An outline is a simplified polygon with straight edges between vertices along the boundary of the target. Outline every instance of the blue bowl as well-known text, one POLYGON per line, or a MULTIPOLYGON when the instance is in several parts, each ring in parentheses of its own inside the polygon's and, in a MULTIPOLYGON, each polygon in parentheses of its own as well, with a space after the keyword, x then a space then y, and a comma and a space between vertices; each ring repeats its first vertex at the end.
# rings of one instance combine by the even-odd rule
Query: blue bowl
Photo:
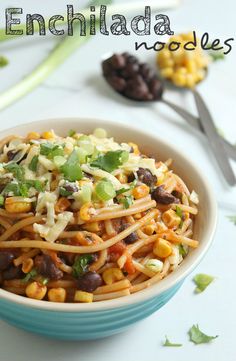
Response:
POLYGON ((52 338, 67 340, 85 340, 102 338, 123 331, 135 323, 145 318, 163 306, 177 291, 186 277, 199 263, 210 247, 216 227, 217 215, 217 208, 215 198, 212 192, 212 187, 208 184, 202 171, 174 147, 169 145, 161 139, 152 134, 139 130, 135 127, 121 125, 112 122, 90 119, 55 119, 25 124, 0 133, 0 138, 12 134, 24 135, 31 131, 42 131, 52 128, 59 134, 67 134, 68 129, 77 129, 81 132, 91 132, 98 126, 106 129, 110 135, 114 135, 119 142, 134 142, 140 145, 143 151, 152 154, 157 154, 158 159, 164 160, 171 157, 174 161, 174 170, 185 180, 187 185, 198 193, 200 199, 199 212, 194 225, 194 237, 200 241, 199 247, 189 253, 180 266, 160 282, 150 287, 131 295, 108 301, 95 302, 91 304, 63 304, 29 299, 0 289, 0 316, 2 320, 19 328, 52 338))

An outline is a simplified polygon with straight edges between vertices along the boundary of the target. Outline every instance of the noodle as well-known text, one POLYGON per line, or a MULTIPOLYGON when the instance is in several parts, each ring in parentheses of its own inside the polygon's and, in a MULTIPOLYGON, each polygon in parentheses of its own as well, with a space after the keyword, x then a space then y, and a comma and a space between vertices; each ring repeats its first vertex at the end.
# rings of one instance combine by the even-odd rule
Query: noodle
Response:
POLYGON ((4 185, 0 210, 0 254, 12 260, 9 266, 1 272, 1 288, 24 297, 40 298, 31 290, 43 288, 42 300, 56 302, 61 295, 61 302, 100 302, 130 295, 153 285, 167 276, 179 266, 187 254, 190 247, 194 248, 198 247, 199 242, 193 238, 194 221, 199 209, 190 199, 190 193, 187 186, 181 178, 172 172, 170 159, 164 163, 139 154, 127 143, 118 144, 111 138, 100 139, 94 135, 84 135, 78 134, 61 137, 51 131, 45 133, 43 138, 38 133, 36 142, 30 141, 30 134, 26 137, 9 136, 0 141, 0 158, 3 165, 0 176, 4 185), (25 157, 15 163, 8 155, 9 149, 16 153, 20 149, 24 149, 25 157), (161 258, 158 249, 161 243, 167 242, 171 253, 166 257, 161 258), (85 146, 94 152, 84 159, 77 152, 85 146), (16 278, 8 280, 8 270, 17 267, 16 278), (58 160, 67 166, 57 166, 58 160), (180 252, 182 246, 185 252, 180 252), (17 142, 10 142, 17 138, 17 142))

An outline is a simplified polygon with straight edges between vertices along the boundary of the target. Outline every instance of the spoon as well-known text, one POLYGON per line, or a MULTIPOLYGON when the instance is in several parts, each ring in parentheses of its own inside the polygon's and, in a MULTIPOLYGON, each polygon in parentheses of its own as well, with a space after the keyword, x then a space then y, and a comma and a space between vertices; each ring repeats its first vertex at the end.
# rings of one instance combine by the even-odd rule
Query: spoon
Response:
MULTIPOLYGON (((165 81, 157 76, 147 63, 140 64, 137 58, 127 53, 122 54, 106 55, 102 63, 103 74, 106 80, 113 89, 118 93, 129 100, 148 103, 149 102, 160 101, 169 107, 184 119, 197 130, 205 133, 199 118, 193 115, 183 108, 163 98, 163 94, 165 89, 165 81), (145 83, 145 79, 150 83, 151 94, 145 83), (141 79, 138 75, 142 75, 141 79)), ((221 138, 222 143, 224 144, 224 148, 230 158, 236 160, 236 147, 235 147, 225 139, 221 138)))

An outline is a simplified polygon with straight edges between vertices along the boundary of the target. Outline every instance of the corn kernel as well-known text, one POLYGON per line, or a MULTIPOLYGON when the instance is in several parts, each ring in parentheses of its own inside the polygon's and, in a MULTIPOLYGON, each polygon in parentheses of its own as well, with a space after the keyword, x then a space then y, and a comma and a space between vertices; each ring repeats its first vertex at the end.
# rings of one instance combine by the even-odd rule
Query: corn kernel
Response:
POLYGON ((142 230, 145 234, 150 236, 151 235, 153 234, 156 228, 156 226, 154 225, 147 225, 143 227, 142 230))
POLYGON ((57 302, 64 303, 66 299, 66 290, 63 288, 51 288, 48 292, 48 297, 49 301, 53 302, 57 302))
POLYGON ((36 132, 29 132, 27 135, 26 139, 29 140, 36 140, 40 139, 40 134, 36 132))
POLYGON ((47 292, 47 287, 35 281, 35 282, 30 283, 26 288, 25 292, 26 292, 27 297, 38 300, 42 300, 45 296, 47 292))
POLYGON ((57 202, 55 206, 55 211, 58 213, 66 211, 71 205, 70 201, 66 198, 65 197, 61 197, 57 202))
POLYGON ((42 133, 42 138, 47 139, 45 140, 53 139, 55 136, 53 131, 46 131, 42 133))
POLYGON ((182 74, 177 72, 175 73, 174 74, 172 78, 173 83, 177 86, 184 87, 186 84, 186 77, 182 74))
POLYGON ((86 292, 82 291, 76 291, 74 297, 74 301, 77 302, 88 303, 92 303, 93 301, 93 294, 91 293, 86 292))
POLYGON ((141 217, 142 219, 142 214, 141 213, 137 213, 133 215, 133 218, 136 220, 140 219, 141 217))
POLYGON ((116 177, 119 181, 121 184, 126 184, 128 181, 128 177, 124 174, 121 173, 116 176, 116 177))
POLYGON ((93 233, 97 233, 97 232, 101 231, 101 224, 98 222, 93 222, 86 224, 82 225, 82 228, 88 231, 93 233))
POLYGON ((103 279, 106 284, 109 285, 113 284, 115 282, 123 279, 124 277, 124 276, 122 272, 119 268, 110 268, 106 270, 102 273, 102 275, 103 279))
POLYGON ((90 220, 91 216, 89 212, 90 206, 91 208, 91 203, 87 202, 89 203, 86 203, 80 208, 79 215, 81 219, 81 220, 86 221, 90 220))
POLYGON ((157 238, 159 239, 154 243, 153 252, 156 256, 161 258, 165 258, 171 255, 172 251, 171 243, 161 238, 157 238))
POLYGON ((135 199, 139 199, 144 197, 148 195, 150 191, 150 188, 145 184, 138 186, 133 189, 133 192, 132 192, 135 199))
POLYGON ((161 72, 161 75, 165 78, 170 78, 172 77, 174 73, 174 69, 171 67, 165 67, 161 70, 160 74, 161 72))
POLYGON ((196 79, 195 81, 196 77, 192 74, 187 74, 186 77, 186 86, 190 88, 193 88, 196 84, 196 79))
POLYGON ((23 273, 27 273, 31 271, 33 267, 34 263, 33 259, 31 258, 27 258, 29 259, 24 260, 22 264, 22 269, 23 273))
POLYGON ((162 219, 164 223, 165 223, 168 228, 171 228, 178 227, 181 221, 180 217, 178 216, 174 210, 170 209, 169 210, 163 213, 162 215, 162 219))
POLYGON ((140 153, 139 149, 137 145, 137 144, 130 142, 127 144, 133 149, 133 153, 136 155, 139 155, 140 153))
POLYGON ((5 208, 7 212, 12 213, 22 213, 26 212, 26 213, 30 211, 31 209, 31 203, 29 202, 16 202, 14 201, 14 197, 8 197, 10 198, 6 198, 5 203, 5 208))

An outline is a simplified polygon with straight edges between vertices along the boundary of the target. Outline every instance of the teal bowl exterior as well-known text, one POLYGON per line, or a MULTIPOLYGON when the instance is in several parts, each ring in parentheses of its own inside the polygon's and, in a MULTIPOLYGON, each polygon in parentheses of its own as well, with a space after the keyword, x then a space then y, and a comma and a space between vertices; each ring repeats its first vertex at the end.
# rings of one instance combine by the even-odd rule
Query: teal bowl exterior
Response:
POLYGON ((159 295, 146 301, 123 307, 105 310, 90 312, 59 312, 27 307, 7 300, 0 300, 0 315, 1 319, 14 326, 30 332, 36 333, 46 337, 64 340, 87 340, 103 338, 109 336, 119 333, 125 330, 135 323, 147 317, 156 311, 168 302, 172 298, 179 288, 183 281, 159 295))

